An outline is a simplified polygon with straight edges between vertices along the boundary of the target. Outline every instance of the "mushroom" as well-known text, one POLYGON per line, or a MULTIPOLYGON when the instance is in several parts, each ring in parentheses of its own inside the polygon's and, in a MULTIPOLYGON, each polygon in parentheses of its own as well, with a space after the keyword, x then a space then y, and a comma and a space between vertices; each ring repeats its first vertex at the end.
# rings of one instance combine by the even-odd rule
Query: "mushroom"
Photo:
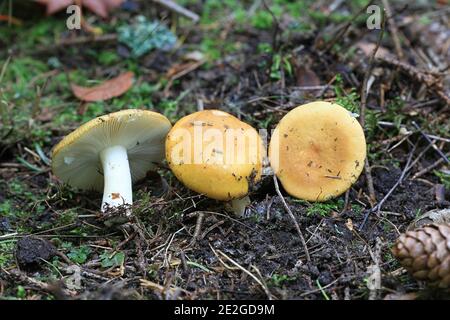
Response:
POLYGON ((262 164, 264 149, 261 138, 254 128, 225 112, 217 110, 204 110, 185 116, 176 123, 166 137, 166 156, 168 164, 176 177, 187 187, 192 190, 205 195, 210 198, 223 201, 230 201, 232 209, 237 215, 242 215, 249 202, 248 193, 251 186, 261 178, 262 164))
POLYGON ((274 131, 269 145, 269 157, 272 168, 286 191, 291 195, 297 198, 312 201, 324 201, 342 194, 357 180, 363 168, 366 155, 366 143, 363 129, 353 114, 337 104, 322 101, 318 101, 299 106, 292 110, 283 117, 274 131))
MULTIPOLYGON (((155 169, 155 163, 162 161, 164 157, 164 140, 171 127, 170 121, 162 115, 153 111, 132 109, 119 111, 90 120, 68 135, 54 147, 52 154, 52 170, 55 175, 68 184, 79 189, 103 191, 102 211, 123 205, 132 205, 132 182, 144 178, 148 170, 155 169)), ((127 209, 127 215, 132 213, 127 209)))

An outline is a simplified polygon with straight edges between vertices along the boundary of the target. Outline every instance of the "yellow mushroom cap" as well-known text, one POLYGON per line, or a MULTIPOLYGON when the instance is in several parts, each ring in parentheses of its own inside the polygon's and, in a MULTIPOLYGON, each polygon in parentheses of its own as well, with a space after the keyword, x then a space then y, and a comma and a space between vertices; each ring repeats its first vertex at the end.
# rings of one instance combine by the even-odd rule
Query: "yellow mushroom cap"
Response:
POLYGON ((261 138, 254 128, 225 112, 217 110, 205 110, 194 113, 182 118, 173 126, 166 139, 166 158, 171 169, 177 178, 187 187, 192 190, 218 200, 229 200, 243 198, 249 191, 249 185, 259 180, 261 175, 264 150, 261 138))
POLYGON ((271 165, 286 191, 294 197, 311 201, 323 201, 339 195, 346 191, 358 178, 363 168, 366 155, 366 143, 363 130, 356 118, 344 108, 334 103, 319 101, 300 106, 292 110, 282 118, 273 133, 269 148, 269 157, 271 165))
POLYGON ((55 146, 52 153, 52 172, 63 181, 75 187, 82 189, 103 191, 104 182, 100 154, 103 150, 109 147, 119 145, 126 148, 132 179, 134 181, 145 177, 146 173, 153 168, 157 162, 161 162, 164 158, 164 140, 171 127, 170 121, 161 114, 146 110, 131 109, 116 112, 90 120, 68 135, 55 146))

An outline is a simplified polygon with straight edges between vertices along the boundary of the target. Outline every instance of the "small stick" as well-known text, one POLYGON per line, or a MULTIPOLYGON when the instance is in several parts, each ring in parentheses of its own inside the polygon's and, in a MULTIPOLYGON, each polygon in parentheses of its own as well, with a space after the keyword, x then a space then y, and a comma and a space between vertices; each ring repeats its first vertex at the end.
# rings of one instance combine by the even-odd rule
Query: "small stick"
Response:
POLYGON ((360 123, 363 128, 365 124, 365 114, 367 102, 367 94, 368 96, 367 88, 369 79, 371 75, 375 59, 376 54, 381 44, 382 39, 385 31, 385 16, 383 13, 382 27, 375 47, 371 54, 368 67, 364 76, 364 78, 361 90, 361 102, 360 119, 360 123))
POLYGON ((414 166, 415 166, 420 159, 424 156, 431 146, 432 145, 427 145, 416 158, 410 165, 408 169, 408 171, 414 166))
POLYGON ((397 67, 404 73, 408 75, 417 81, 426 85, 426 87, 433 90, 447 105, 450 105, 450 98, 445 92, 444 88, 444 84, 442 74, 437 73, 418 69, 418 68, 408 63, 400 61, 394 58, 387 56, 381 56, 376 58, 380 63, 385 64, 392 66, 397 67))
MULTIPOLYGON (((361 98, 360 119, 360 123, 363 128, 365 127, 365 117, 367 101, 368 89, 367 91, 368 83, 369 79, 371 75, 376 54, 381 44, 382 39, 385 31, 385 16, 383 13, 382 22, 382 28, 380 33, 375 47, 370 57, 369 64, 365 74, 361 90, 361 98)), ((368 159, 366 159, 364 164, 364 168, 370 199, 373 203, 376 201, 376 197, 370 165, 368 159)))
POLYGON ((427 141, 432 147, 443 159, 448 165, 450 162, 446 155, 441 151, 427 135, 423 133, 423 132, 418 124, 414 121, 412 121, 412 125, 416 128, 427 141))
POLYGON ((339 214, 340 215, 341 215, 347 211, 349 204, 349 197, 350 189, 348 189, 345 194, 345 197, 344 204, 343 208, 339 214))
POLYGON ((273 204, 274 199, 272 196, 270 200, 268 200, 268 196, 267 194, 267 198, 266 200, 267 204, 266 213, 266 220, 270 220, 270 212, 272 204, 273 204))
POLYGON ((73 38, 56 42, 55 44, 51 46, 39 47, 35 49, 29 53, 35 55, 49 52, 60 49, 66 46, 75 46, 93 42, 112 42, 117 41, 117 34, 105 34, 103 35, 85 36, 73 38))
POLYGON ((58 285, 54 285, 45 283, 41 281, 28 276, 20 270, 15 269, 9 272, 10 277, 14 277, 21 282, 26 283, 29 285, 54 295, 59 299, 68 299, 76 294, 75 292, 62 288, 58 287, 58 285))
POLYGON ((174 12, 190 19, 194 21, 194 22, 198 22, 200 18, 197 14, 183 7, 175 2, 171 0, 154 0, 152 1, 174 12))
POLYGON ((442 184, 436 184, 434 190, 435 188, 435 197, 438 204, 442 205, 445 201, 445 186, 442 184))
POLYGON ((371 167, 367 158, 364 163, 364 167, 365 175, 367 181, 367 185, 369 193, 369 197, 372 202, 371 205, 375 202, 376 202, 376 196, 374 186, 373 178, 371 172, 371 167))
POLYGON ((278 20, 270 8, 264 0, 262 2, 264 7, 269 13, 272 17, 273 25, 274 27, 272 33, 272 48, 273 52, 278 52, 279 47, 278 38, 279 31, 280 27, 279 21, 278 20))
POLYGON ((205 215, 203 212, 199 211, 197 213, 197 219, 195 228, 194 233, 191 240, 189 245, 191 246, 195 244, 195 243, 199 238, 201 230, 203 219, 205 215))
POLYGON ((398 180, 378 204, 371 209, 367 210, 367 211, 364 216, 364 218, 359 228, 359 232, 360 230, 361 232, 364 227, 369 215, 374 212, 379 212, 381 209, 384 203, 391 195, 395 190, 402 182, 408 170, 417 145, 415 145, 410 153, 406 164, 398 180))
POLYGON ((307 247, 304 237, 300 228, 290 208, 286 202, 280 191, 277 179, 277 178, 274 174, 273 178, 276 191, 284 206, 289 215, 293 222, 301 240, 302 244, 304 248, 306 258, 309 263, 311 260, 308 248, 307 247))
POLYGON ((183 250, 181 250, 180 253, 180 258, 182 265, 184 271, 187 272, 189 269, 189 267, 187 263, 185 254, 183 250))
POLYGON ((399 59, 403 59, 404 55, 400 42, 398 35, 398 30, 395 22, 393 18, 392 11, 389 1, 390 0, 382 0, 383 5, 386 11, 388 24, 391 32, 392 36, 394 42, 395 50, 399 59))
POLYGON ((235 261, 230 257, 221 251, 217 249, 216 251, 228 260, 234 265, 244 272, 256 281, 263 289, 267 296, 268 296, 269 300, 271 300, 273 299, 272 295, 269 290, 263 283, 260 279, 258 279, 255 275, 245 268, 235 261))
POLYGON ((223 224, 225 221, 223 220, 221 220, 219 221, 208 228, 203 232, 200 238, 200 239, 204 239, 209 232, 223 224))
POLYGON ((348 30, 354 21, 364 12, 366 12, 367 8, 375 1, 372 0, 371 1, 353 16, 350 21, 346 22, 336 36, 328 44, 324 49, 323 51, 325 52, 330 50, 345 34, 348 30))
POLYGON ((444 160, 443 158, 439 158, 438 160, 429 166, 421 170, 414 175, 411 179, 413 179, 413 180, 418 178, 432 170, 441 164, 444 160))

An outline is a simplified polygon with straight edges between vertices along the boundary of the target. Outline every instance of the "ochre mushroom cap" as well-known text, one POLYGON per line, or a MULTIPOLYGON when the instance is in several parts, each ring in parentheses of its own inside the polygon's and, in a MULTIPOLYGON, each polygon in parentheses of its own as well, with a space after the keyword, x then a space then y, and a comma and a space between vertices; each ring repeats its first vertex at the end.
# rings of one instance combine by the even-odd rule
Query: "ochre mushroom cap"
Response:
POLYGON ((249 192, 249 186, 260 179, 261 175, 264 150, 261 138, 254 128, 225 112, 217 110, 204 110, 185 116, 176 123, 166 137, 166 158, 171 169, 177 178, 187 187, 192 190, 205 195, 210 198, 224 201, 242 198, 249 192))
POLYGON ((107 148, 118 145, 126 148, 132 180, 135 181, 145 177, 147 171, 155 167, 155 163, 161 162, 164 157, 164 145, 165 137, 171 126, 170 121, 161 114, 146 110, 130 109, 116 112, 98 117, 87 122, 69 134, 54 147, 52 154, 52 170, 55 175, 65 182, 77 188, 84 189, 102 191, 104 186, 104 180, 100 158, 100 153, 107 148))
POLYGON ((269 157, 272 168, 286 191, 291 195, 297 198, 312 201, 325 201, 331 198, 338 196, 347 190, 358 178, 363 168, 366 155, 366 143, 363 130, 356 118, 352 116, 350 112, 337 104, 319 101, 300 106, 292 110, 282 118, 273 133, 269 148, 269 157))

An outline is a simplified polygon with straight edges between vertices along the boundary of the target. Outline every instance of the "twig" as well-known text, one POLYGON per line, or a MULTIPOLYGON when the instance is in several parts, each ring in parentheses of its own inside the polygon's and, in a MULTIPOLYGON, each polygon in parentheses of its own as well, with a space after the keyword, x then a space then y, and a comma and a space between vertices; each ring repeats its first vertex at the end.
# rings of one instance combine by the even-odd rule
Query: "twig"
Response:
MULTIPOLYGON (((450 139, 434 135, 424 133, 427 137, 433 140, 443 141, 447 143, 450 143, 450 139)), ((383 127, 397 128, 397 125, 394 123, 386 121, 378 121, 378 125, 379 125, 383 127)), ((407 130, 408 132, 411 131, 408 127, 404 125, 400 125, 400 128, 403 128, 407 130)))
MULTIPOLYGON (((188 291, 184 289, 171 284, 167 286, 166 287, 151 281, 144 279, 140 279, 140 286, 142 287, 160 291, 160 293, 171 292, 180 291, 189 296, 192 294, 188 291)), ((182 298, 177 298, 180 299, 182 298)))
POLYGON ((208 61, 205 59, 203 59, 199 61, 191 64, 181 71, 170 77, 170 78, 165 88, 164 89, 164 94, 167 95, 174 81, 182 77, 195 70, 201 66, 208 61))
POLYGON ((219 221, 206 229, 202 234, 200 237, 200 239, 204 239, 206 235, 214 229, 218 227, 224 223, 226 222, 223 220, 221 220, 219 221))
POLYGON ((450 97, 445 93, 444 86, 444 79, 442 74, 421 70, 413 66, 408 63, 400 61, 392 57, 388 56, 377 56, 377 59, 380 63, 389 65, 390 66, 398 67, 402 72, 408 75, 417 81, 426 85, 426 87, 434 91, 440 98, 446 102, 447 106, 450 105, 450 97))
POLYGON ((344 205, 340 213, 338 214, 341 215, 347 211, 349 204, 349 197, 350 189, 349 189, 345 192, 345 196, 344 205))
POLYGON ((408 171, 414 167, 423 156, 424 156, 431 146, 429 143, 419 154, 416 158, 410 165, 408 169, 408 171))
POLYGON ((400 42, 398 35, 398 30, 395 22, 393 18, 392 11, 389 1, 390 0, 382 0, 383 5, 386 12, 389 28, 392 35, 393 40, 397 56, 400 60, 403 59, 404 55, 400 42))
POLYGON ((197 219, 195 228, 194 233, 190 242, 189 245, 190 246, 194 245, 200 235, 204 214, 203 212, 199 211, 197 214, 197 219))
POLYGON ((239 224, 255 232, 257 232, 257 229, 251 227, 240 221, 225 214, 211 211, 195 211, 188 214, 186 215, 188 216, 192 216, 196 215, 200 212, 205 214, 209 214, 216 215, 223 217, 239 224))
POLYGON ((50 51, 56 50, 62 47, 75 45, 81 45, 92 42, 111 42, 117 40, 117 34, 103 34, 105 35, 93 36, 87 36, 79 37, 63 40, 56 42, 53 46, 40 47, 33 51, 34 54, 38 54, 50 51))
POLYGON ((373 0, 368 2, 369 3, 357 12, 352 18, 352 19, 345 23, 339 32, 328 44, 324 49, 323 51, 325 52, 330 50, 338 41, 340 41, 354 21, 363 13, 366 12, 367 8, 373 3, 373 0))
POLYGON ((296 219, 291 210, 280 191, 276 175, 274 175, 273 178, 276 191, 284 206, 289 215, 292 220, 303 245, 307 261, 310 262, 311 260, 310 256, 304 237, 296 219))
POLYGON ((376 54, 381 44, 382 39, 385 31, 385 16, 383 13, 382 22, 382 27, 375 47, 370 57, 368 67, 365 74, 361 90, 361 100, 360 119, 360 123, 363 128, 365 124, 365 113, 366 109, 368 92, 367 91, 368 81, 371 75, 375 59, 376 54))
POLYGON ((438 160, 429 166, 421 170, 415 174, 414 175, 411 179, 416 179, 432 170, 438 166, 442 163, 444 162, 444 160, 443 158, 439 158, 438 160))
POLYGON ((198 22, 200 18, 197 14, 183 7, 175 2, 171 0, 154 0, 152 1, 172 11, 190 19, 194 21, 194 22, 198 22))
POLYGON ((60 299, 66 299, 70 297, 75 295, 75 292, 65 289, 55 285, 48 284, 28 276, 24 273, 19 270, 13 270, 9 272, 10 277, 14 277, 21 282, 27 283, 27 284, 40 289, 56 296, 60 299))
MULTIPOLYGON (((385 30, 385 16, 383 13, 382 22, 382 28, 379 35, 376 45, 370 57, 369 64, 365 74, 361 90, 361 96, 360 119, 360 123, 363 128, 365 127, 365 117, 367 101, 368 91, 368 82, 371 75, 376 54, 380 46, 385 30)), ((370 200, 373 202, 376 202, 376 197, 370 165, 367 157, 364 164, 365 177, 366 177, 370 200)))
POLYGON ((274 197, 270 197, 272 198, 270 200, 266 199, 267 206, 266 211, 266 220, 269 220, 270 218, 270 213, 271 207, 273 203, 274 199, 274 197))
POLYGON ((360 230, 361 232, 364 227, 369 215, 374 212, 379 212, 381 209, 384 203, 391 195, 402 182, 406 174, 409 169, 412 158, 417 145, 415 145, 410 153, 406 164, 399 178, 394 185, 383 198, 378 204, 371 209, 367 210, 367 211, 364 216, 364 218, 359 228, 359 232, 360 230))
POLYGON ((279 46, 278 39, 279 29, 280 29, 278 20, 270 8, 266 3, 264 0, 262 2, 265 9, 268 11, 272 18, 273 23, 272 40, 272 48, 273 52, 278 52, 279 46))
POLYGON ((300 297, 306 296, 314 293, 321 292, 322 290, 332 286, 333 285, 340 280, 341 280, 341 277, 339 277, 337 278, 328 284, 324 286, 322 286, 318 289, 316 289, 302 293, 301 292, 300 297))
POLYGON ((18 233, 16 232, 12 233, 3 235, 0 235, 0 240, 5 240, 13 238, 17 238, 15 237, 18 236, 18 233))
POLYGON ((235 261, 230 257, 221 251, 217 249, 216 251, 228 260, 234 265, 244 272, 256 281, 263 289, 267 296, 268 296, 269 300, 272 300, 273 298, 271 293, 267 287, 267 286, 264 285, 260 279, 259 279, 253 274, 235 261))
POLYGON ((448 165, 450 162, 446 155, 441 151, 427 135, 423 133, 423 132, 418 124, 414 121, 412 121, 412 125, 416 128, 427 141, 432 147, 444 160, 448 165))
POLYGON ((369 193, 369 197, 372 202, 371 204, 372 206, 375 201, 376 203, 376 196, 374 186, 373 178, 371 172, 371 168, 368 160, 367 158, 364 162, 364 166, 365 176, 367 181, 367 185, 369 193))

